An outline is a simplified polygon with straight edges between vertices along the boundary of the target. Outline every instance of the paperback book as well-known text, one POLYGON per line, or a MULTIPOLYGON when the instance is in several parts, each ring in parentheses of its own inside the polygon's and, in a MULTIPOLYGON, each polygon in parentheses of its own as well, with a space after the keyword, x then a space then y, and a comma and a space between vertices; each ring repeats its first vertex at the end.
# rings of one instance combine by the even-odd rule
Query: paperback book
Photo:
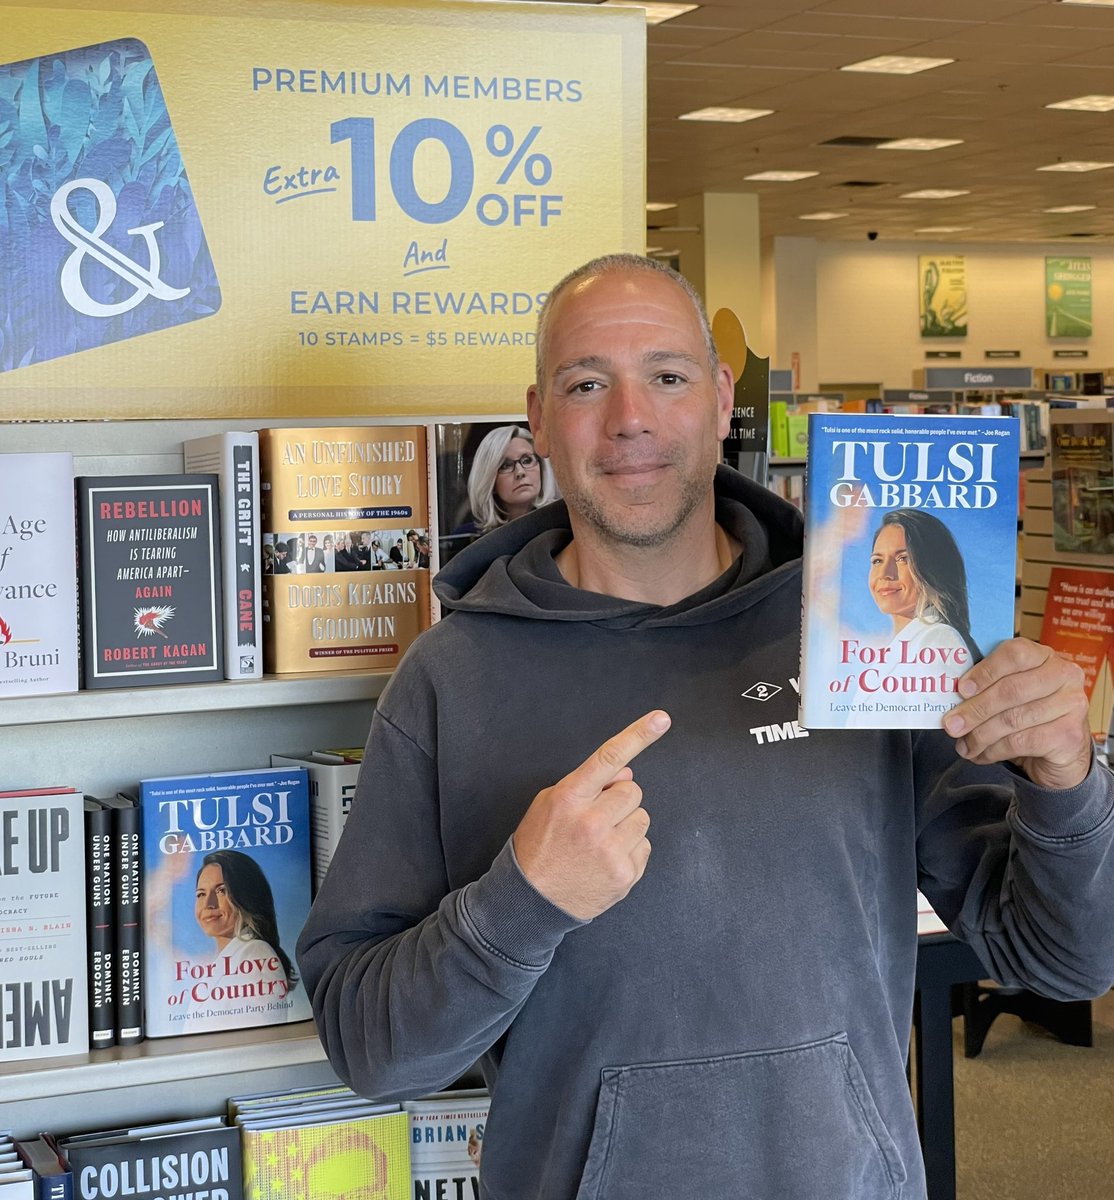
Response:
POLYGON ((219 480, 224 618, 225 675, 231 680, 256 679, 262 677, 263 659, 261 623, 262 609, 259 491, 259 435, 253 431, 232 431, 186 441, 182 447, 185 471, 216 474, 219 480))
POLYGON ((81 626, 84 687, 95 688, 215 681, 224 678, 222 639, 223 605, 221 587, 218 482, 214 475, 154 475, 146 476, 78 477, 77 489, 81 555, 81 626))
POLYGON ((84 798, 70 789, 42 789, 31 792, 0 792, 0 909, 6 914, 0 924, 0 954, 4 983, 0 990, 0 1063, 85 1053, 89 1047, 89 1030, 84 829, 84 798))
POLYGON ((140 846, 140 811, 135 797, 122 793, 99 801, 113 815, 111 825, 113 945, 113 982, 116 1042, 121 1045, 136 1044, 144 1037, 142 977, 143 938, 142 880, 140 846))
POLYGON ((334 428, 273 428, 260 431, 265 670, 277 673, 395 668, 411 641, 431 623, 426 432, 422 426, 354 426, 334 428))
POLYGON ((1019 435, 1017 419, 943 415, 915 416, 828 413, 810 416, 806 488, 799 724, 806 728, 937 728, 958 699, 957 680, 998 643, 1014 635, 1019 435))
POLYGON ((0 697, 72 692, 78 689, 77 583, 74 571, 75 539, 72 455, 65 453, 28 453, 0 455, 0 697))
POLYGON ((310 1005, 294 964, 294 947, 310 905, 310 822, 307 773, 300 768, 258 769, 145 779, 140 784, 145 942, 142 971, 148 1037, 156 1037, 308 1020, 310 1005))
POLYGON ((90 1027, 90 1045, 92 1049, 108 1048, 116 1043, 114 968, 114 895, 112 857, 112 812, 96 799, 87 796, 84 801, 87 896, 86 900, 90 1027))
POLYGON ((1088 718, 1092 735, 1100 745, 1106 740, 1114 710, 1114 576, 1111 572, 1077 567, 1054 567, 1050 570, 1040 641, 1080 667, 1084 674, 1084 685, 1089 701, 1088 718))

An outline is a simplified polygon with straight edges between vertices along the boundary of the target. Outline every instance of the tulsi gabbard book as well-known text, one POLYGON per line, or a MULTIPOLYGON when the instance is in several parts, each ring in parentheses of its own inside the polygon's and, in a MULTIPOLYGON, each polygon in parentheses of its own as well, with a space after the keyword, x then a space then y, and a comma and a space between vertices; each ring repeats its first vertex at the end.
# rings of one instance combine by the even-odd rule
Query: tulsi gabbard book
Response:
POLYGON ((216 475, 154 475, 146 476, 81 477, 76 481, 81 545, 81 615, 83 682, 86 688, 129 687, 141 685, 216 681, 224 678, 222 637, 223 601, 221 593, 218 482, 216 475))
POLYGON ((941 415, 812 414, 809 419, 808 465, 806 474, 800 724, 807 728, 939 728, 944 714, 958 702, 957 680, 1000 641, 1013 637, 1016 570, 1019 423, 1016 419, 941 415))
POLYGON ((311 1017, 310 1005, 294 964, 294 947, 309 909, 311 869, 308 782, 304 768, 261 769, 146 779, 139 783, 143 842, 145 945, 143 983, 148 1037, 156 1037, 299 1021, 311 1017))

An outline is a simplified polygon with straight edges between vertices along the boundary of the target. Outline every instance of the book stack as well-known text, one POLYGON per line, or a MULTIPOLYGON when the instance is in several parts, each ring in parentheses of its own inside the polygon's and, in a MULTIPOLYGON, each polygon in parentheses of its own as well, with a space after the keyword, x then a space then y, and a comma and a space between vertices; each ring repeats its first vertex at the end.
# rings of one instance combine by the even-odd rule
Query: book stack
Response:
POLYGON ((443 1092, 418 1100, 403 1102, 410 1119, 412 1184, 414 1200, 436 1200, 440 1197, 472 1197, 478 1195, 479 1168, 490 1101, 489 1093, 483 1088, 443 1092))

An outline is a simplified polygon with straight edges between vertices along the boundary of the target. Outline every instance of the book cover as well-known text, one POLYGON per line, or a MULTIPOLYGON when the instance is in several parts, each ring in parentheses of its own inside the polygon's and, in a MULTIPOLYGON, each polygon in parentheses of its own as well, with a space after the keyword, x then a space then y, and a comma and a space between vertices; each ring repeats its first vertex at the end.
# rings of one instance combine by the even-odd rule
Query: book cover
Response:
POLYGON ((445 1196, 474 1198, 479 1196, 479 1170, 490 1099, 486 1090, 475 1089, 404 1102, 410 1121, 412 1192, 413 1200, 437 1200, 445 1196))
POLYGON ((294 947, 309 909, 311 891, 309 793, 306 771, 297 768, 257 769, 146 779, 140 782, 145 939, 143 982, 148 1037, 155 1037, 300 1021, 311 1017, 310 1004, 294 964, 294 947))
POLYGON ((196 1200, 243 1200, 242 1163, 238 1131, 224 1125, 178 1132, 124 1135, 107 1139, 66 1139, 59 1144, 73 1178, 73 1200, 105 1200, 109 1197, 127 1197, 131 1200, 165 1200, 192 1197, 196 1200))
POLYGON ((110 1048, 116 1041, 114 966, 114 908, 112 812, 94 798, 86 797, 84 801, 87 896, 86 900, 90 1023, 90 1049, 110 1048))
POLYGON ((957 701, 957 679, 1000 642, 1014 636, 1019 438, 1017 419, 935 415, 814 414, 811 418, 806 490, 799 724, 807 728, 936 728, 957 701))
POLYGON ((0 697, 72 692, 78 689, 78 664, 77 583, 73 566, 75 555, 75 532, 72 455, 67 453, 28 453, 0 455, 0 697))
POLYGON ((395 668, 406 648, 431 621, 426 434, 423 426, 355 426, 332 428, 277 428, 260 430, 265 670, 277 673, 395 668))
POLYGON ((21 1160, 34 1174, 34 1194, 37 1200, 72 1200, 73 1192, 72 1175, 52 1139, 44 1135, 33 1138, 18 1140, 15 1145, 21 1160))
POLYGON ((1055 413, 1050 431, 1053 527, 1053 540, 1056 551, 1071 555, 1114 556, 1114 420, 1105 412, 1091 414, 1077 413, 1062 421, 1055 413))
POLYGON ((241 1129, 245 1194, 251 1198, 282 1196, 284 1200, 315 1200, 323 1196, 367 1196, 382 1200, 410 1200, 411 1188, 407 1113, 396 1112, 302 1125, 293 1122, 283 1129, 241 1129))
POLYGON ((142 1041, 144 1034, 142 981, 143 929, 141 849, 141 816, 136 797, 118 794, 100 801, 112 814, 112 839, 113 901, 115 1029, 117 1044, 128 1045, 142 1041))
POLYGON ((37 794, 0 796, 0 908, 5 914, 0 926, 0 960, 4 965, 4 984, 0 989, 0 1063, 85 1053, 89 1047, 88 982, 85 898, 84 797, 70 790, 37 794))
POLYGON ((346 821, 356 789, 360 767, 359 763, 346 762, 336 756, 314 751, 299 755, 271 754, 271 766, 302 767, 307 771, 310 792, 311 839, 313 867, 313 890, 315 895, 323 881, 346 821))
POLYGON ((1052 567, 1047 590, 1040 641, 1078 665, 1084 671, 1084 684, 1089 700, 1089 723, 1093 737, 1101 743, 1107 738, 1114 706, 1114 572, 1072 567, 1052 567))
POLYGON ((263 667, 258 434, 253 431, 232 431, 187 441, 183 445, 184 469, 190 473, 212 473, 218 475, 221 519, 222 573, 224 600, 225 677, 236 680, 261 678, 263 667))
POLYGON ((223 680, 222 619, 218 485, 215 475, 150 475, 146 476, 78 477, 77 487, 81 556, 81 626, 84 687, 99 688, 223 680))

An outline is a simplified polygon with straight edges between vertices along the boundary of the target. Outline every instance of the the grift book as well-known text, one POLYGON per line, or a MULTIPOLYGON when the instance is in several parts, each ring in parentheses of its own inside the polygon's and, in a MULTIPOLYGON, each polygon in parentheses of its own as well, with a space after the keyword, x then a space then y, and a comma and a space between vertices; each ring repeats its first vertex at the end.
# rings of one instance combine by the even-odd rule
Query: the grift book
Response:
POLYGON ((392 669, 415 637, 431 623, 426 432, 423 426, 352 426, 340 427, 263 429, 260 438, 265 670, 276 673, 392 669))
POLYGON ((957 680, 996 645, 1014 634, 1019 453, 1019 424, 1016 419, 955 415, 814 414, 810 418, 806 479, 800 703, 803 728, 937 728, 958 699, 957 680))

